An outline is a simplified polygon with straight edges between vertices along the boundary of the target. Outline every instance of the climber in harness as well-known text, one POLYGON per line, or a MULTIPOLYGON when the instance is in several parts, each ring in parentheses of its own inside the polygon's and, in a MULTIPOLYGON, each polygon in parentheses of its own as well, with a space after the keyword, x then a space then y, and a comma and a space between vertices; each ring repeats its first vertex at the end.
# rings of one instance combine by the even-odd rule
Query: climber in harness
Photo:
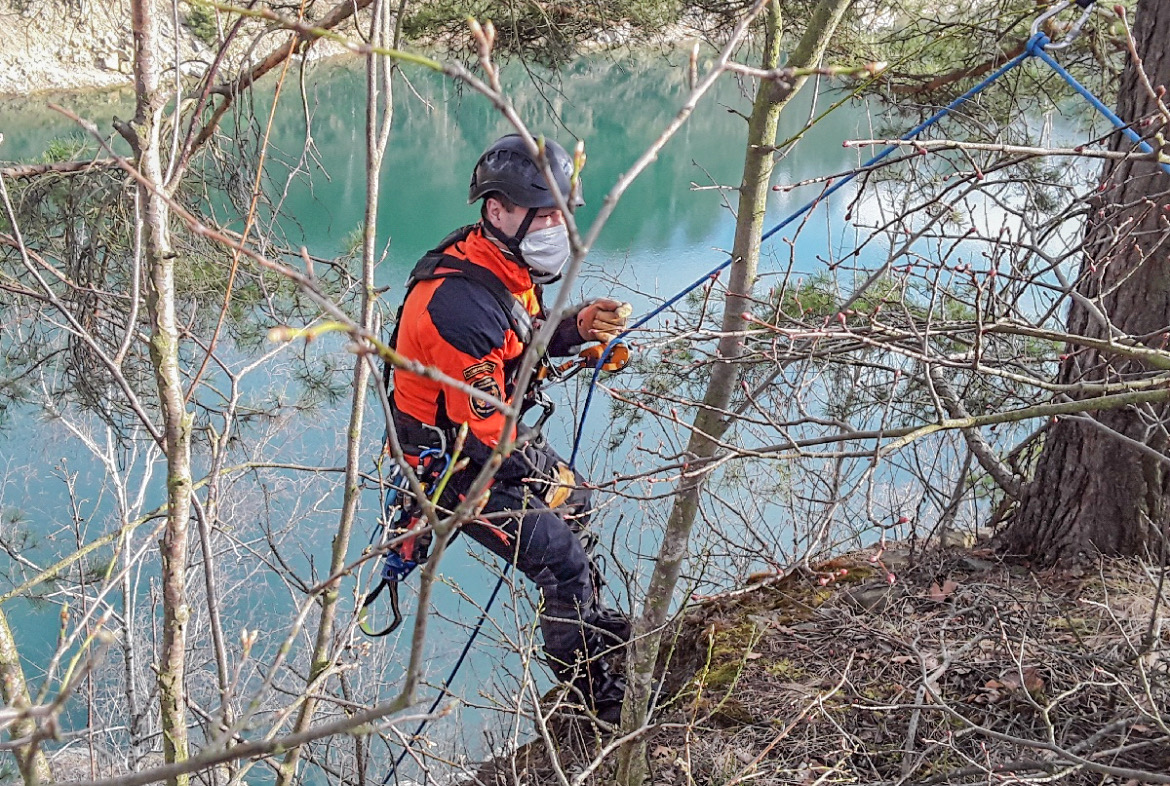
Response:
MULTIPOLYGON (((486 148, 470 176, 469 204, 481 200, 481 221, 453 232, 420 260, 412 273, 390 344, 401 354, 510 404, 534 393, 515 389, 514 375, 529 342, 544 317, 542 286, 557 280, 570 255, 569 236, 547 180, 520 135, 506 135, 486 148)), ((536 430, 520 426, 515 448, 496 471, 481 518, 463 524, 460 531, 511 563, 538 586, 542 597, 540 625, 549 662, 560 681, 571 684, 603 722, 618 722, 625 683, 608 661, 631 635, 627 618, 605 607, 600 596, 600 574, 592 561, 589 528, 592 507, 581 476, 569 467, 536 430)), ((460 425, 468 425, 460 448, 470 465, 449 477, 438 505, 448 510, 455 507, 502 438, 506 417, 499 409, 443 383, 396 368, 387 370, 395 431, 407 462, 421 467, 432 482, 446 460, 460 425)), ((575 307, 559 322, 546 354, 568 356, 590 342, 608 342, 624 329, 630 306, 605 297, 575 307)), ((562 147, 550 139, 544 149, 561 195, 571 194, 572 160, 562 147)), ((416 544, 408 562, 422 561, 416 544)), ((584 203, 577 195, 573 207, 584 203)))

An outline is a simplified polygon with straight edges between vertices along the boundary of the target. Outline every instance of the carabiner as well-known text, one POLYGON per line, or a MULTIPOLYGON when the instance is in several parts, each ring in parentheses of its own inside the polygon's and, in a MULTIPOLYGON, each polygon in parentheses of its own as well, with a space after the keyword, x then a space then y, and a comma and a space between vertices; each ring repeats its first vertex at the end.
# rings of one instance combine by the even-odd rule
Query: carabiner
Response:
POLYGON ((1061 13, 1071 6, 1075 5, 1083 9, 1082 14, 1074 25, 1070 28, 1061 41, 1057 42, 1050 41, 1042 47, 1046 50, 1058 50, 1068 47, 1078 37, 1094 10, 1095 0, 1062 0, 1037 18, 1032 24, 1030 33, 1033 38, 1041 29, 1045 22, 1061 13))
POLYGON ((531 426, 531 430, 537 434, 541 434, 544 426, 554 412, 556 405, 542 390, 537 390, 532 398, 532 401, 529 407, 536 406, 540 407, 542 411, 536 422, 531 426))

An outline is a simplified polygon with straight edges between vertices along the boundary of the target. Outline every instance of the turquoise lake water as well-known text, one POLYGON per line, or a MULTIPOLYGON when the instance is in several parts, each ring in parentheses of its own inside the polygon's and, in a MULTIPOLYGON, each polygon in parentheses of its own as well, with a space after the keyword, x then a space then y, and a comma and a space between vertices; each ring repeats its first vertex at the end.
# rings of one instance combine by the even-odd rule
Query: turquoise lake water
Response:
MULTIPOLYGON (((734 219, 724 200, 740 176, 748 100, 734 80, 726 79, 622 199, 589 257, 575 296, 615 293, 642 312, 721 263, 731 242, 734 219)), ((414 261, 449 231, 478 217, 465 200, 470 169, 482 148, 509 129, 484 99, 426 72, 408 69, 409 86, 399 81, 389 150, 382 180, 378 235, 388 254, 378 272, 383 312, 392 315, 401 297, 401 285, 414 261)), ((291 245, 329 259, 345 251, 364 211, 364 76, 354 67, 333 63, 310 69, 303 107, 295 88, 284 91, 275 117, 266 191, 280 206, 280 229, 291 245)), ((575 137, 585 140, 589 159, 584 178, 587 204, 577 215, 582 226, 590 226, 608 188, 653 140, 685 99, 687 70, 650 56, 634 59, 581 61, 559 76, 535 80, 520 69, 509 69, 504 82, 523 118, 571 148, 575 137)), ((255 522, 266 521, 290 566, 306 576, 325 565, 342 494, 328 480, 269 470, 256 482, 236 481, 238 509, 226 511, 233 532, 216 543, 229 640, 253 626, 267 632, 258 649, 270 655, 285 634, 290 605, 300 597, 272 564, 269 538, 255 522)), ((84 512, 83 541, 110 530, 109 478, 89 452, 59 422, 28 413, 0 435, 0 509, 18 508, 42 540, 36 552, 42 560, 71 546, 65 474, 78 473, 74 486, 84 512)), ((460 675, 455 692, 473 706, 436 723, 435 737, 453 739, 472 757, 506 743, 513 733, 492 704, 507 700, 520 658, 503 640, 520 638, 532 615, 521 599, 515 615, 502 615, 460 675)), ((428 680, 442 679, 495 579, 479 553, 460 540, 443 565, 449 583, 437 596, 428 680)), ((858 151, 841 147, 843 140, 875 135, 866 105, 848 101, 805 136, 781 161, 773 181, 782 186, 849 169, 858 163, 858 151)), ((264 430, 249 432, 269 460, 317 466, 342 465, 345 401, 303 415, 291 414, 264 430)), ((852 194, 846 192, 793 232, 766 247, 762 272, 815 273, 856 238, 856 228, 842 217, 852 194)), ((619 545, 611 559, 635 575, 644 573, 666 501, 646 502, 645 520, 623 500, 602 497, 602 540, 619 545)), ((34 159, 54 137, 77 133, 38 98, 0 106, 1 159, 34 159)), ((56 643, 57 606, 6 605, 34 682, 56 643)), ((603 396, 586 427, 581 466, 593 479, 605 478, 624 462, 647 467, 652 458, 603 450, 610 414, 603 396)), ((374 643, 359 669, 362 699, 391 695, 408 640, 400 636, 374 643)), ((247 385, 249 395, 295 397, 296 384, 278 358, 265 362, 247 385)), ((793 135, 840 94, 818 93, 811 83, 784 115, 780 138, 793 135)), ((549 428, 550 438, 566 452, 582 389, 576 385, 556 392, 561 405, 549 428)), ((130 115, 122 98, 61 97, 106 130, 112 115, 130 115)), ((159 499, 164 475, 158 467, 148 480, 141 456, 119 455, 136 483, 147 483, 146 506, 159 499)), ((817 194, 818 185, 773 193, 769 224, 817 194)), ((349 551, 356 559, 378 506, 372 490, 363 501, 363 525, 349 551)), ((148 561, 135 577, 143 598, 140 614, 147 618, 155 564, 148 561)), ((317 357, 349 365, 340 340, 320 341, 317 357)), ((373 456, 381 430, 372 398, 365 440, 373 456)), ((204 653, 192 665, 204 690, 213 682, 213 666, 204 653)), ((235 368, 254 361, 264 349, 228 352, 235 368)), ((272 92, 264 92, 253 107, 262 124, 272 92)), ((616 566, 610 577, 622 598, 616 566)), ((200 574, 192 573, 192 587, 202 586, 200 574)), ((239 229, 239 221, 227 215, 225 224, 239 229)), ((861 203, 856 219, 873 206, 861 203)), ((281 686, 298 689, 290 677, 281 686)), ((194 635, 205 645, 205 629, 194 635)))

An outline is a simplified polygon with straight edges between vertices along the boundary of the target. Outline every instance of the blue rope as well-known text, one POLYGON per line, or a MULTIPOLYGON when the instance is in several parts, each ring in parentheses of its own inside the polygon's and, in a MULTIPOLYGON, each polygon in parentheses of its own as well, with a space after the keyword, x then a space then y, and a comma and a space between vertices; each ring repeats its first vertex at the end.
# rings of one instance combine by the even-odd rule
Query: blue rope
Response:
MULTIPOLYGON (((1044 33, 1037 33, 1030 38, 1025 51, 1011 60, 935 114, 900 137, 903 142, 913 139, 983 91, 1001 77, 1031 57, 1037 57, 1047 64, 1142 151, 1148 155, 1154 150, 1127 124, 1061 66, 1044 48, 1051 41, 1044 33)), ((634 323, 607 344, 599 361, 593 371, 586 398, 574 437, 570 466, 575 467, 581 439, 601 370, 616 344, 731 265, 734 258, 730 257, 634 323)), ((762 235, 761 244, 769 239, 849 183, 897 150, 899 146, 888 146, 845 177, 828 187, 818 196, 799 208, 762 235)), ((469 639, 428 711, 429 716, 449 693, 449 689, 478 636, 505 579, 503 574, 498 581, 469 639)), ((382 782, 382 786, 387 785, 410 750, 411 744, 424 730, 428 721, 422 720, 407 746, 398 757, 382 782)), ((1162 163, 1161 169, 1170 175, 1170 165, 1162 163)), ((1084 7, 1089 0, 1077 0, 1077 5, 1084 7)))
MULTIPOLYGON (((1082 85, 1044 49, 1051 41, 1043 32, 1037 32, 1029 40, 1024 51, 928 119, 899 138, 904 141, 911 140, 981 92, 1005 74, 1031 57, 1037 57, 1048 65, 1144 153, 1151 154, 1155 151, 1123 120, 1090 91, 1082 85)), ((615 344, 729 266, 733 260, 729 258, 631 326, 607 345, 590 381, 585 402, 574 437, 569 465, 575 467, 585 422, 588 416, 601 367, 609 356, 615 344)), ((820 195, 798 209, 761 236, 761 244, 803 215, 868 169, 890 155, 899 146, 889 146, 845 177, 824 190, 820 195)), ((1077 0, 1077 5, 1084 8, 1092 3, 1088 0, 1077 0)), ((1160 168, 1170 175, 1170 164, 1159 163, 1160 168)))
MULTIPOLYGON (((442 685, 438 695, 428 709, 427 714, 432 715, 442 700, 449 694, 449 689, 481 630, 489 614, 491 608, 505 580, 509 564, 505 564, 504 570, 490 596, 468 640, 448 676, 442 685)), ((381 783, 381 786, 386 786, 393 777, 412 747, 414 742, 428 725, 429 719, 424 719, 419 724, 406 746, 394 763, 381 783)))
MULTIPOLYGON (((726 260, 657 308, 650 312, 608 343, 592 375, 586 398, 574 437, 573 447, 569 464, 575 468, 582 435, 602 366, 610 354, 614 345, 726 268, 731 265, 733 258, 729 256, 726 260)), ((1027 49, 998 69, 989 76, 954 100, 944 108, 899 138, 904 141, 914 138, 978 94, 1032 55, 1031 48, 1038 38, 1045 38, 1041 33, 1030 39, 1027 49)), ((864 172, 890 155, 899 146, 889 146, 843 178, 825 189, 821 194, 798 209, 762 235, 761 244, 792 223, 864 172)))
MULTIPOLYGON (((1117 115, 1088 89, 1082 85, 1044 49, 1049 40, 1042 32, 1030 39, 1028 46, 1028 53, 1037 57, 1045 62, 1077 92, 1106 118, 1145 154, 1153 154, 1154 150, 1132 127, 1117 115)), ((1159 163, 1160 168, 1166 173, 1170 175, 1170 165, 1159 163)))

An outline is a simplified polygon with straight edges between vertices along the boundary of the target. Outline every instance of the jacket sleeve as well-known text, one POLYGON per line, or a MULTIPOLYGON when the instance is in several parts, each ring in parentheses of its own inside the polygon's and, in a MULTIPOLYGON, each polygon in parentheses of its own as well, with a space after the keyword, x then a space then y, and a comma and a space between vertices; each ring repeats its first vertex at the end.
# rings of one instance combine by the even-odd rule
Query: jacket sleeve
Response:
POLYGON ((549 344, 547 354, 556 357, 561 357, 576 354, 580 347, 586 342, 581 339, 576 322, 576 318, 580 307, 572 307, 560 322, 549 344))

